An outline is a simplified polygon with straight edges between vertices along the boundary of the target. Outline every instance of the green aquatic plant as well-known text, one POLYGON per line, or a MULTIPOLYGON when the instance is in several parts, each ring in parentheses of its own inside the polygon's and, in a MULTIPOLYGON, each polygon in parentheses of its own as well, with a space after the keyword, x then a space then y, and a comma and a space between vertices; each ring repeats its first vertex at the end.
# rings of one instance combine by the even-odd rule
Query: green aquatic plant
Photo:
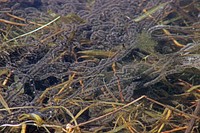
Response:
POLYGON ((87 22, 79 16, 75 14, 71 13, 65 16, 62 16, 60 21, 66 23, 66 24, 75 23, 81 24, 87 22))
POLYGON ((168 4, 170 3, 168 2, 164 2, 166 3, 159 4, 159 5, 154 7, 148 11, 145 12, 145 13, 138 17, 134 19, 133 20, 133 21, 138 22, 139 22, 146 18, 150 16, 157 11, 163 8, 168 4))
POLYGON ((155 52, 155 47, 157 44, 157 42, 151 38, 149 34, 147 32, 143 31, 141 33, 137 35, 136 40, 137 44, 136 42, 135 48, 136 47, 150 54, 154 54, 156 51, 155 52))
POLYGON ((151 80, 144 84, 144 86, 148 86, 153 85, 158 82, 165 78, 166 76, 178 73, 182 73, 184 70, 194 68, 200 70, 200 54, 194 54, 195 51, 200 48, 200 43, 192 43, 187 45, 181 49, 179 51, 172 54, 164 55, 155 63, 148 69, 141 74, 147 76, 151 78, 151 80))

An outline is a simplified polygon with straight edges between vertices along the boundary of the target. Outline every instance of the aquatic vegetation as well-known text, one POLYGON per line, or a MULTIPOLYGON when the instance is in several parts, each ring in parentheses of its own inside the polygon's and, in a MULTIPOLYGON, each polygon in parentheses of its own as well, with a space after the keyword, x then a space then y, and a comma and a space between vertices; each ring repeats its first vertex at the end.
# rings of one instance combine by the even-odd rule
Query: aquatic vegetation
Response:
POLYGON ((156 53, 155 48, 157 44, 157 42, 151 38, 149 34, 147 32, 143 31, 142 33, 137 35, 136 40, 136 42, 135 47, 140 49, 150 54, 154 54, 156 53))
POLYGON ((196 53, 196 54, 192 53, 200 48, 200 44, 198 43, 191 43, 193 44, 188 44, 188 46, 186 46, 178 51, 172 54, 166 55, 162 58, 150 68, 143 72, 144 75, 149 76, 153 76, 154 78, 153 80, 144 84, 144 86, 147 86, 152 85, 158 82, 167 76, 172 74, 179 73, 183 72, 185 69, 192 68, 200 69, 199 64, 200 55, 196 53))
POLYGON ((0 130, 4 132, 91 132, 173 132, 180 131, 195 132, 199 129, 198 121, 199 123, 198 109, 200 106, 198 100, 200 98, 199 91, 200 63, 199 23, 197 19, 199 15, 199 1, 193 1, 189 2, 170 0, 172 1, 160 0, 73 0, 43 0, 37 5, 33 2, 11 3, 7 1, 1 3, 0 22, 0 130))

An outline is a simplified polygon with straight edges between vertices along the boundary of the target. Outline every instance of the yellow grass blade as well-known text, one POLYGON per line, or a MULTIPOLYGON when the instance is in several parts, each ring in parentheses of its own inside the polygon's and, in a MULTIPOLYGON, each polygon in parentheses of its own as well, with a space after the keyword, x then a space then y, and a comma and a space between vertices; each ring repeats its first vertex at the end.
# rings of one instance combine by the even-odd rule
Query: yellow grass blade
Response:
POLYGON ((0 95, 0 101, 1 103, 4 107, 9 113, 10 115, 12 113, 8 105, 1 94, 0 95))
POLYGON ((170 2, 166 2, 164 3, 163 3, 155 7, 154 7, 148 11, 146 12, 142 15, 134 19, 132 20, 136 22, 137 22, 141 21, 154 13, 158 10, 162 8, 168 4, 170 2))
POLYGON ((79 51, 78 53, 79 53, 90 56, 99 57, 104 58, 108 58, 114 56, 115 52, 110 51, 96 50, 87 50, 83 51, 79 51))

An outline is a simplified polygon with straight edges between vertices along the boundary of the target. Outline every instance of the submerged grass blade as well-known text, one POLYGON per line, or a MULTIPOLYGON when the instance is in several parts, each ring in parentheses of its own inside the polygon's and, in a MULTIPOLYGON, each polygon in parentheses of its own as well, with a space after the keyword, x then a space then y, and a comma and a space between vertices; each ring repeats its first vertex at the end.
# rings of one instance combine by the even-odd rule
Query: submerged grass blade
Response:
POLYGON ((146 12, 142 15, 134 19, 133 20, 133 21, 138 22, 139 22, 146 18, 154 13, 158 10, 162 8, 168 4, 170 2, 167 2, 163 3, 153 8, 146 12))
POLYGON ((0 76, 6 74, 8 74, 9 70, 7 69, 1 69, 0 72, 0 76))
POLYGON ((8 105, 2 95, 0 93, 0 101, 1 103, 4 107, 9 113, 10 115, 12 113, 8 105))
POLYGON ((44 122, 44 121, 38 114, 34 113, 29 113, 31 114, 22 114, 19 118, 19 120, 23 120, 27 119, 34 120, 34 122, 38 125, 36 126, 41 126, 44 122))
POLYGON ((115 52, 109 51, 95 50, 86 50, 84 51, 79 51, 78 53, 90 56, 96 57, 107 58, 111 57, 115 55, 115 52))
MULTIPOLYGON (((86 107, 85 108, 80 110, 76 115, 74 118, 77 119, 80 115, 81 117, 81 113, 82 114, 91 107, 91 105, 86 107)), ((74 120, 73 118, 70 122, 70 123, 74 122, 74 120)))
POLYGON ((60 16, 58 16, 58 17, 46 24, 36 29, 29 32, 16 37, 5 42, 6 43, 13 41, 20 38, 31 34, 38 31, 51 24, 60 18, 60 16))

